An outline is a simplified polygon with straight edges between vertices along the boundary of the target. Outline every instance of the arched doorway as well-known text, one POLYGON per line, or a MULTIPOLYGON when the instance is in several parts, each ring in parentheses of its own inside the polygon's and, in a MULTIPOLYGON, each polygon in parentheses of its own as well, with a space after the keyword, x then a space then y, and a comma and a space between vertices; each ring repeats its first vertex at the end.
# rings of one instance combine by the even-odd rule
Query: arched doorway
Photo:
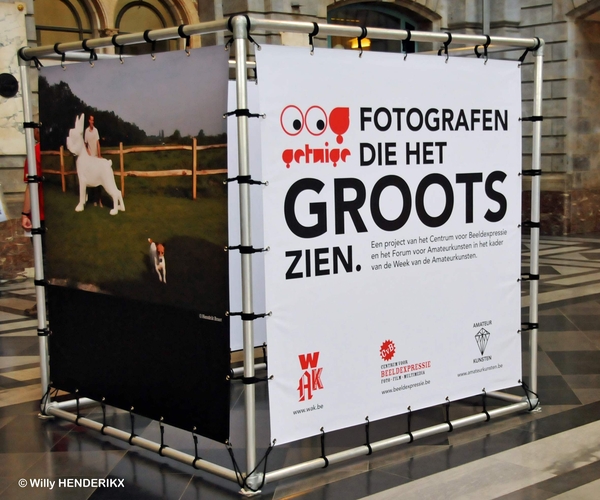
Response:
MULTIPOLYGON (((428 31, 432 29, 432 19, 440 17, 432 11, 427 18, 423 14, 423 9, 422 5, 417 5, 418 9, 410 9, 412 2, 405 1, 391 2, 368 1, 346 0, 348 1, 336 2, 328 7, 328 23, 362 27, 374 27, 390 29, 417 30, 428 31)), ((421 49, 428 50, 430 47, 421 47, 416 43, 410 41, 404 44, 398 40, 372 40, 367 37, 362 43, 363 50, 367 50, 387 52, 414 52, 421 49)), ((335 48, 358 49, 358 40, 332 36, 330 40, 330 46, 335 48)))

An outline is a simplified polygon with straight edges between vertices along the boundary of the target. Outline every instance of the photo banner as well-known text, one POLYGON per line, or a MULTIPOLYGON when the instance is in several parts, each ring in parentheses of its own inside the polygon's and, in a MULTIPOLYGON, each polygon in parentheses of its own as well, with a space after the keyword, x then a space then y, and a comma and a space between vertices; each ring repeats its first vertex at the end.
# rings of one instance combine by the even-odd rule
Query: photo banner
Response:
POLYGON ((176 426, 224 443, 229 437, 229 385, 230 361, 228 307, 227 216, 227 144, 225 120, 229 58, 221 46, 200 49, 149 55, 42 68, 39 83, 42 158, 46 223, 45 275, 48 282, 50 375, 52 387, 95 399, 176 426))
POLYGON ((521 375, 520 307, 521 127, 520 71, 516 62, 437 57, 366 52, 360 57, 355 51, 317 50, 312 57, 306 48, 265 46, 257 55, 261 122, 261 152, 264 178, 269 184, 263 191, 265 262, 265 302, 272 315, 267 321, 271 437, 279 444, 343 428, 454 400, 518 385, 521 375))
POLYGON ((46 178, 44 188, 48 228, 46 253, 48 281, 52 284, 197 310, 220 317, 228 310, 228 263, 224 248, 227 244, 227 188, 224 184, 227 169, 226 122, 222 117, 226 110, 228 72, 227 57, 214 47, 192 50, 189 57, 182 51, 127 58, 122 64, 118 59, 66 65, 42 68, 40 82, 41 147, 46 178), (62 145, 62 160, 58 153, 62 145))

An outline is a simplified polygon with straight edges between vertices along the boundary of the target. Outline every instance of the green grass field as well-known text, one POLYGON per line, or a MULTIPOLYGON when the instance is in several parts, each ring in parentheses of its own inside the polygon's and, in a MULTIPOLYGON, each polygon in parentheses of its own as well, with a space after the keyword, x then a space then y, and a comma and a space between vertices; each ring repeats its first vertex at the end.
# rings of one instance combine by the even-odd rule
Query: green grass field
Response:
MULTIPOLYGON (((112 200, 103 192, 104 209, 88 204, 83 212, 74 212, 78 201, 77 176, 71 176, 67 192, 62 194, 59 176, 48 176, 44 186, 47 231, 46 244, 47 278, 57 283, 75 287, 96 288, 104 292, 136 299, 147 300, 221 313, 227 308, 227 255, 222 249, 227 243, 227 211, 226 188, 223 184, 224 174, 203 177, 197 200, 191 200, 191 177, 171 177, 154 179, 128 178, 126 182, 125 210, 112 217, 109 213, 112 200), (167 284, 160 283, 158 276, 150 263, 148 238, 164 244, 167 264, 167 284)), ((181 153, 191 157, 189 152, 146 153, 153 156, 164 155, 153 168, 176 162, 181 153)), ((53 168, 45 160, 44 168, 53 168)), ((147 154, 127 155, 132 158, 147 154)), ((181 165, 168 168, 188 168, 181 165)), ((128 166, 127 169, 143 169, 128 166)))

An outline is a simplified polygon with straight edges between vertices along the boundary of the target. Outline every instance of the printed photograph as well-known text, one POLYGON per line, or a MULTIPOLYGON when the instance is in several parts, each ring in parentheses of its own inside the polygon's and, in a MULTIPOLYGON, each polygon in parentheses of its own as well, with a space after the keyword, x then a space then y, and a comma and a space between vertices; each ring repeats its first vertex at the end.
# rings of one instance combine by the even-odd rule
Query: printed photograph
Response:
POLYGON ((227 53, 217 46, 192 50, 189 56, 183 51, 118 59, 43 68, 39 82, 41 134, 40 143, 44 181, 46 236, 46 278, 51 284, 187 308, 218 315, 227 311, 227 200, 226 171, 227 167, 226 108, 228 70, 227 53))

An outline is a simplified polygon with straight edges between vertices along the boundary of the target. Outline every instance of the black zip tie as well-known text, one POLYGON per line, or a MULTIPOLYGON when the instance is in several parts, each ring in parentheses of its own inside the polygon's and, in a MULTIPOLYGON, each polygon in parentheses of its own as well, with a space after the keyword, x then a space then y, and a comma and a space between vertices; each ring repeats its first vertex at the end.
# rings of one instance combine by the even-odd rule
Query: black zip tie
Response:
POLYGON ((45 67, 43 65, 36 56, 29 57, 29 58, 24 55, 24 50, 30 47, 23 47, 18 50, 18 54, 21 59, 25 61, 33 61, 37 70, 39 70, 43 67, 45 67))
POLYGON ((245 116, 251 118, 264 118, 267 116, 264 114, 252 113, 251 114, 249 109, 238 109, 233 111, 224 113, 222 118, 226 118, 230 116, 235 116, 237 117, 241 116, 245 116))
POLYGON ((33 129, 42 127, 41 126, 41 123, 35 122, 24 122, 23 124, 23 128, 33 128, 33 129))
POLYGON ((486 402, 487 394, 484 387, 483 392, 483 412, 486 416, 486 422, 489 422, 491 418, 491 417, 486 407, 486 402))
POLYGON ((365 420, 366 420, 365 432, 366 436, 366 445, 368 449, 368 451, 367 455, 371 455, 373 452, 370 442, 370 435, 369 428, 370 424, 368 416, 367 416, 365 420))
POLYGON ((79 390, 77 389, 75 389, 76 399, 76 415, 75 424, 78 425, 79 425, 79 419, 81 418, 80 413, 80 409, 79 394, 78 396, 79 390))
POLYGON ((255 493, 261 490, 265 483, 266 478, 267 460, 269 455, 273 449, 275 444, 275 439, 272 444, 270 444, 262 459, 258 463, 254 469, 247 474, 245 479, 236 461, 231 444, 227 440, 226 445, 227 449, 232 460, 234 470, 236 477, 236 481, 241 488, 249 490, 255 493), (248 485, 247 480, 250 476, 251 477, 258 469, 264 460, 264 465, 262 477, 263 477, 262 481, 258 488, 254 489, 248 485))
POLYGON ((34 285, 36 286, 40 286, 44 287, 49 284, 48 283, 45 279, 37 280, 39 279, 34 279, 34 285))
POLYGON ((61 56, 61 66, 64 71, 66 69, 64 65, 66 58, 66 53, 59 50, 58 47, 61 44, 59 43, 55 43, 54 46, 54 52, 59 55, 61 56))
POLYGON ((192 435, 194 443, 195 456, 194 460, 192 464, 193 468, 198 470, 199 469, 196 465, 196 462, 202 458, 198 455, 198 438, 194 431, 197 430, 195 426, 193 432, 192 430, 192 435))
POLYGON ((533 116, 527 117, 523 117, 519 118, 520 121, 537 122, 545 121, 543 115, 535 115, 533 116))
POLYGON ((248 474, 244 480, 245 489, 247 489, 255 493, 261 490, 265 483, 266 479, 267 460, 269 455, 274 448, 275 440, 273 440, 273 443, 269 445, 262 459, 258 463, 254 469, 248 474), (264 461, 264 464, 261 484, 255 489, 249 486, 247 482, 248 477, 250 477, 256 472, 263 461, 264 461))
POLYGON ((531 390, 524 381, 519 380, 518 382, 522 384, 521 385, 525 393, 527 399, 529 403, 529 410, 532 411, 539 406, 539 395, 532 391, 531 390), (531 400, 529 396, 529 392, 530 393, 537 397, 536 405, 534 406, 532 405, 531 400))
POLYGON ((225 182, 223 183, 236 182, 236 181, 240 184, 260 185, 264 185, 266 186, 268 185, 268 181, 261 181, 253 180, 250 175, 247 175, 243 176, 239 175, 239 176, 231 178, 227 178, 225 182))
POLYGON ((247 29, 247 35, 248 41, 249 41, 256 46, 257 50, 261 51, 261 46, 251 37, 250 32, 251 24, 250 19, 248 15, 244 15, 245 19, 246 19, 247 29))
POLYGON ((529 331, 535 329, 539 329, 539 323, 522 323, 521 326, 522 327, 520 331, 521 332, 529 331))
POLYGON ((409 411, 407 423, 408 428, 407 435, 408 433, 410 439, 408 443, 412 443, 414 441, 414 437, 411 431, 411 427, 412 413, 411 407, 409 405, 408 410, 409 411))
POLYGON ((226 252, 227 251, 232 250, 239 250, 241 255, 242 254, 250 254, 259 253, 267 251, 269 251, 269 247, 263 248, 255 248, 251 246, 245 246, 239 245, 237 246, 229 246, 225 247, 226 252))
POLYGON ((265 341, 262 346, 263 356, 264 362, 266 366, 267 371, 268 371, 268 367, 267 352, 267 345, 265 341))
POLYGON ((193 433, 192 432, 194 442, 195 456, 194 460, 192 464, 194 468, 199 470, 199 469, 196 465, 197 460, 201 460, 201 458, 198 454, 198 436, 193 433))
POLYGON ((116 34, 112 36, 111 41, 114 47, 119 49, 119 55, 120 63, 123 64, 123 60, 122 57, 123 53, 124 45, 116 43, 116 38, 120 35, 116 34))
POLYGON ((491 42, 491 39, 489 35, 485 35, 486 37, 486 42, 484 45, 484 54, 485 60, 484 64, 486 64, 488 60, 488 48, 491 42))
MULTIPOLYGON (((261 48, 259 44, 251 37, 250 32, 251 24, 250 19, 247 14, 242 16, 246 19, 247 31, 247 37, 248 41, 255 45, 257 48, 257 50, 261 50, 261 48)), ((232 22, 233 18, 237 15, 232 15, 229 19, 227 25, 229 31, 233 33, 233 27, 232 22)), ((233 42, 233 37, 232 39, 232 44, 233 42)), ((227 47, 226 45, 226 49, 227 51, 227 47)))
POLYGON ((541 227, 541 222, 535 222, 528 220, 522 222, 521 226, 527 228, 535 228, 540 229, 541 227))
POLYGON ((229 312, 229 311, 224 314, 227 316, 241 316, 242 321, 252 321, 256 319, 263 318, 269 316, 271 316, 271 312, 267 313, 257 314, 253 313, 233 312, 229 312))
POLYGON ((162 458, 163 454, 163 449, 168 447, 168 446, 164 444, 164 427, 162 423, 164 419, 161 416, 159 423, 161 444, 158 453, 162 458))
POLYGON ((45 411, 44 413, 44 408, 47 401, 50 396, 51 389, 51 385, 48 385, 47 389, 45 393, 40 400, 40 409, 43 415, 46 415, 45 411))
POLYGON ((446 41, 446 42, 443 43, 443 48, 441 47, 438 51, 438 56, 442 56, 442 50, 443 50, 446 57, 446 61, 444 62, 447 62, 449 57, 448 48, 452 41, 452 34, 449 32, 444 32, 446 33, 448 37, 446 41))
POLYGON ((29 183, 40 183, 44 181, 46 179, 42 176, 36 175, 27 175, 26 182, 29 183))
POLYGON ((41 235, 45 234, 46 230, 46 228, 36 227, 38 228, 32 228, 30 232, 31 232, 32 235, 41 235))
POLYGON ((538 281, 540 280, 540 276, 541 275, 537 274, 526 273, 521 276, 520 281, 538 281))
POLYGON ((239 487, 244 489, 246 482, 238 465, 234 455, 231 443, 228 441, 226 441, 226 447, 232 461, 233 469, 236 476, 236 481, 239 487))
POLYGON ((36 56, 33 56, 31 59, 34 63, 37 70, 40 71, 44 66, 36 56))
POLYGON ((538 50, 539 49, 541 45, 541 41, 538 37, 534 37, 537 41, 536 45, 532 48, 526 48, 524 53, 523 53, 519 59, 519 66, 523 63, 527 55, 530 51, 534 52, 538 50))
POLYGON ((38 337, 48 337, 51 333, 51 332, 48 328, 44 328, 42 329, 38 329, 37 332, 38 337))
POLYGON ((360 50, 359 57, 362 57, 363 51, 362 44, 362 40, 367 37, 367 28, 365 27, 361 27, 362 32, 360 36, 357 39, 358 43, 358 47, 360 50))
POLYGON ((448 424, 449 428, 448 432, 452 432, 453 430, 453 426, 450 420, 450 402, 448 397, 446 397, 446 401, 448 401, 446 405, 446 423, 448 424))
POLYGON ((151 56, 154 61, 156 58, 154 54, 156 46, 156 40, 154 40, 150 39, 149 35, 150 29, 144 31, 143 36, 143 37, 146 42, 151 44, 151 56))
POLYGON ((319 32, 319 27, 317 23, 313 21, 313 30, 312 32, 308 34, 309 39, 309 43, 311 47, 310 55, 314 55, 314 42, 313 37, 316 37, 319 32))
POLYGON ((540 169, 530 169, 528 170, 523 170, 521 173, 521 175, 526 176, 541 176, 542 174, 542 170, 540 169))
POLYGON ((320 430, 321 432, 321 458, 324 460, 325 464, 322 468, 327 468, 329 465, 329 461, 326 456, 325 453, 325 432, 323 427, 322 426, 320 430))
POLYGON ((88 40, 90 39, 83 39, 82 42, 82 46, 84 50, 89 52, 90 54, 89 63, 93 68, 94 66, 94 61, 98 60, 98 57, 96 53, 94 48, 89 48, 87 44, 88 40))
POLYGON ((226 43, 224 47, 226 52, 227 52, 232 45, 234 40, 233 37, 229 37, 229 38, 226 43))
POLYGON ((402 46, 404 50, 404 60, 406 60, 408 54, 407 49, 408 42, 410 42, 412 34, 411 32, 412 31, 407 29, 407 37, 403 40, 402 41, 402 46))
POLYGON ((242 377, 238 379, 241 380, 243 384, 248 385, 252 385, 261 382, 268 382, 268 381, 273 379, 273 375, 269 376, 271 377, 260 378, 262 377, 242 377))
MULTIPOLYGON (((484 35, 486 38, 486 42, 483 46, 484 50, 483 55, 485 57, 485 61, 487 64, 488 56, 488 47, 491 43, 491 39, 489 35, 484 35)), ((477 57, 477 58, 481 58, 482 54, 481 55, 478 51, 479 44, 474 47, 474 51, 477 57)))
POLYGON ((103 415, 103 424, 101 429, 100 430, 101 434, 105 435, 105 428, 107 427, 106 420, 106 411, 105 398, 103 397, 101 401, 101 407, 103 415))
POLYGON ((130 412, 129 410, 130 415, 131 425, 131 434, 128 441, 130 445, 132 445, 132 441, 134 437, 137 437, 135 433, 134 432, 134 416, 133 411, 134 407, 131 407, 130 412))
POLYGON ((185 43, 185 51, 187 56, 191 55, 190 54, 190 35, 185 35, 183 28, 187 25, 183 24, 178 27, 178 33, 181 38, 185 38, 186 42, 185 43))

